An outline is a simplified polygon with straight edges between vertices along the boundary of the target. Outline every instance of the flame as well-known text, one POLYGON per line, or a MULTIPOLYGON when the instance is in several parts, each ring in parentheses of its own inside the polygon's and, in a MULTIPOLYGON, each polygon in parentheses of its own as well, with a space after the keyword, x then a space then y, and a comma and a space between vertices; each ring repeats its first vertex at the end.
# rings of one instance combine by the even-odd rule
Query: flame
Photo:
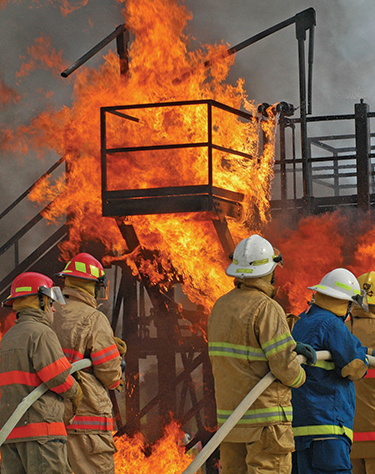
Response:
MULTIPOLYGON (((214 99, 236 109, 244 108, 256 117, 256 107, 248 99, 241 78, 235 86, 225 82, 235 56, 227 57, 227 45, 208 45, 189 50, 191 38, 183 32, 192 15, 175 0, 136 1, 128 0, 123 11, 124 18, 135 38, 130 47, 129 73, 126 77, 119 75, 119 59, 113 51, 104 56, 104 63, 99 69, 79 68, 69 80, 74 80, 73 105, 59 110, 43 112, 28 125, 4 134, 1 148, 27 153, 33 149, 39 156, 48 149, 64 156, 69 170, 68 180, 41 180, 30 195, 30 199, 42 203, 55 199, 44 216, 53 223, 62 215, 69 214, 70 239, 61 246, 63 261, 78 251, 82 240, 100 240, 106 247, 106 264, 112 257, 126 259, 137 273, 141 267, 155 285, 162 280, 157 269, 161 264, 166 274, 165 283, 172 281, 172 272, 182 276, 184 290, 191 300, 202 305, 208 313, 216 299, 232 287, 232 282, 223 272, 229 261, 222 249, 211 218, 190 214, 135 216, 126 221, 134 226, 142 248, 158 253, 155 265, 135 261, 129 253, 115 220, 101 216, 100 129, 99 107, 120 105, 203 99, 214 99), (210 67, 204 66, 210 58, 210 67)), ((245 194, 243 219, 236 221, 232 218, 228 223, 235 243, 259 228, 268 220, 270 184, 273 174, 275 120, 245 122, 222 110, 215 110, 213 117, 214 140, 220 145, 251 155, 252 159, 215 151, 213 161, 215 186, 245 194), (267 139, 263 154, 259 156, 259 135, 262 130, 267 139)), ((123 155, 113 163, 115 171, 109 176, 112 189, 127 189, 205 183, 208 154, 197 148, 185 152, 138 154, 135 160, 123 155)), ((161 108, 148 114, 137 109, 139 124, 114 118, 108 127, 111 146, 185 142, 196 143, 206 139, 207 122, 206 107, 161 108)), ((62 56, 57 54, 46 39, 38 38, 28 52, 31 58, 21 69, 20 76, 38 65, 50 67, 54 73, 63 64, 62 56), (58 58, 52 64, 51 57, 58 58)))
POLYGON ((16 91, 5 84, 1 78, 0 80, 0 111, 2 107, 2 106, 7 105, 11 103, 16 103, 20 101, 20 96, 16 91))
POLYGON ((125 435, 119 438, 115 438, 115 442, 118 452, 114 454, 116 472, 120 474, 132 474, 136 472, 140 474, 148 474, 154 472, 166 474, 177 474, 183 472, 192 461, 192 457, 185 453, 185 448, 182 441, 184 434, 175 422, 171 422, 164 430, 164 434, 152 447, 151 453, 148 457, 145 453, 145 441, 142 435, 138 433, 132 438, 125 435))
POLYGON ((29 63, 23 63, 20 70, 16 73, 16 77, 22 77, 27 75, 39 67, 52 71, 57 76, 59 75, 64 66, 62 59, 62 52, 58 52, 51 47, 51 41, 49 37, 41 36, 35 40, 33 45, 27 48, 27 52, 30 57, 29 63))

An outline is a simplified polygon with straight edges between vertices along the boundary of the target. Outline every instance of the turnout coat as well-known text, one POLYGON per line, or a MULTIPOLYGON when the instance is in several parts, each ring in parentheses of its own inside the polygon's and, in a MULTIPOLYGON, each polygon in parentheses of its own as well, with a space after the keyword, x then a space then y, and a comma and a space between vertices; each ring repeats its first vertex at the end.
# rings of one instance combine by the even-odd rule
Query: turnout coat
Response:
MULTIPOLYGON (((375 458, 375 452, 375 368, 370 368, 364 378, 355 382, 356 398, 356 403, 353 432, 353 444, 351 454, 351 458, 375 458)), ((353 334, 361 341, 363 345, 375 349, 375 305, 369 305, 369 312, 365 312, 362 308, 357 307, 352 310, 353 319, 345 324, 352 330, 353 334)))
POLYGON ((288 425, 288 430, 292 420, 291 392, 290 387, 300 387, 305 381, 305 372, 298 362, 294 350, 296 343, 291 335, 284 311, 273 298, 275 291, 274 287, 261 278, 235 281, 237 287, 223 296, 215 303, 208 321, 208 331, 209 353, 212 365, 215 384, 215 393, 217 405, 217 415, 219 426, 223 424, 243 399, 270 370, 277 378, 259 397, 226 438, 225 441, 242 443, 251 442, 257 439, 265 425, 288 425))
POLYGON ((100 433, 104 431, 113 431, 112 403, 106 389, 114 389, 119 385, 122 376, 121 365, 121 358, 114 340, 112 329, 106 316, 97 309, 96 299, 84 290, 66 287, 63 292, 67 304, 55 312, 52 326, 58 337, 65 355, 72 362, 91 357, 92 367, 79 372, 81 386, 83 393, 83 399, 74 418, 71 403, 66 401, 65 421, 67 426, 68 433, 76 431, 83 433, 100 433))
POLYGON ((47 440, 53 438, 66 438, 67 434, 63 420, 64 410, 64 399, 74 398, 78 391, 77 384, 70 374, 71 365, 64 355, 56 335, 50 327, 50 316, 40 309, 21 309, 17 314, 16 324, 4 335, 1 341, 0 358, 0 387, 1 391, 0 406, 0 424, 1 428, 21 402, 23 398, 30 394, 37 386, 44 382, 49 389, 26 411, 8 437, 5 443, 37 440, 47 440))

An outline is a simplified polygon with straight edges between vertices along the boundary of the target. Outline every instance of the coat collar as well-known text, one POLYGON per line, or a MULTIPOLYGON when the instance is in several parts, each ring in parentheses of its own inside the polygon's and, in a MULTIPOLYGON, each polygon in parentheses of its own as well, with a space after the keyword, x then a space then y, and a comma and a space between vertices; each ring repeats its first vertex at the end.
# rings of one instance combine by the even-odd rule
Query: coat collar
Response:
POLYGON ((63 290, 63 295, 69 297, 76 299, 89 305, 96 309, 97 307, 97 302, 95 298, 91 295, 85 291, 77 288, 65 287, 63 290))

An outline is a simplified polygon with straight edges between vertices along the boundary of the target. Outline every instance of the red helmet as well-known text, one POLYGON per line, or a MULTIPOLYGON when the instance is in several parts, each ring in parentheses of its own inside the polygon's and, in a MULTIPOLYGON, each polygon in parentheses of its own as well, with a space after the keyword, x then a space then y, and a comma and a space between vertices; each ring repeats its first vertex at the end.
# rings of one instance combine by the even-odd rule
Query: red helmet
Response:
POLYGON ((62 294, 60 287, 54 285, 52 279, 42 274, 34 272, 27 272, 19 275, 13 281, 11 288, 11 294, 2 302, 2 306, 12 306, 12 300, 17 298, 35 295, 45 295, 49 298, 61 304, 65 304, 65 300, 62 294))
POLYGON ((83 279, 96 281, 104 278, 105 273, 102 264, 96 259, 91 255, 87 253, 80 253, 67 263, 64 269, 55 275, 63 278, 66 276, 70 276, 83 279))
POLYGON ((91 255, 87 253, 80 253, 74 257, 71 261, 68 262, 63 271, 56 274, 56 276, 64 278, 65 276, 72 277, 95 281, 96 283, 96 296, 100 299, 107 299, 108 297, 106 290, 107 286, 107 281, 103 267, 101 263, 91 255))

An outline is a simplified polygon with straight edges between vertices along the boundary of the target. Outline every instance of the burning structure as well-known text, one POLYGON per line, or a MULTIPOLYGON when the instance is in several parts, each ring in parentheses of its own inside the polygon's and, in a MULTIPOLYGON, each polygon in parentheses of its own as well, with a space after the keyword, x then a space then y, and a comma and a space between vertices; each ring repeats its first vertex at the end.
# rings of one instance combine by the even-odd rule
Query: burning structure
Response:
MULTIPOLYGON (((216 426, 212 379, 204 334, 208 315, 215 300, 230 288, 232 282, 223 272, 235 243, 254 232, 264 233, 282 251, 287 264, 280 278, 280 296, 287 310, 302 311, 307 287, 335 266, 346 266, 355 273, 367 271, 372 260, 364 262, 363 254, 372 254, 365 242, 375 231, 362 217, 370 208, 373 198, 369 122, 372 117, 365 103, 357 104, 354 116, 311 117, 311 72, 315 18, 314 9, 309 9, 234 47, 219 45, 189 52, 183 31, 190 14, 173 0, 145 2, 143 10, 135 0, 127 0, 124 15, 127 26, 121 25, 105 41, 116 39, 118 56, 110 51, 99 70, 77 68, 83 60, 62 72, 67 77, 76 69, 73 107, 40 114, 29 126, 8 132, 2 146, 40 149, 45 145, 63 157, 34 185, 0 215, 3 219, 24 197, 47 206, 0 248, 0 256, 14 247, 14 267, 0 282, 2 296, 6 295, 14 275, 30 269, 51 275, 77 251, 90 251, 106 265, 112 281, 112 306, 108 306, 112 326, 128 344, 125 401, 113 398, 118 435, 144 432, 151 443, 161 436, 162 429, 174 418, 186 431, 195 431, 191 446, 208 440, 216 426), (287 103, 254 105, 247 97, 242 79, 234 86, 225 82, 236 52, 262 38, 290 25, 295 25, 299 57, 300 96, 300 119, 293 118, 294 106, 287 103), (19 246, 20 239, 41 219, 60 224, 63 215, 67 221, 23 259, 19 246), (311 123, 354 120, 356 134, 310 135, 308 128, 311 123), (142 363, 150 359, 156 364, 155 389, 142 396, 142 363), (342 205, 361 210, 354 215, 339 212, 320 214, 342 205), (308 85, 306 89, 305 41, 309 32, 308 85), (354 238, 352 224, 363 227, 363 239, 354 238), (314 156, 314 148, 324 150, 325 156, 314 156), (355 140, 355 146, 343 146, 343 140, 355 140), (127 50, 129 30, 135 37, 127 50), (66 173, 55 174, 65 163, 66 173), (340 182, 357 177, 356 183, 340 182), (348 194, 354 186, 358 192, 348 194)), ((207 473, 217 472, 215 457, 207 464, 207 473)), ((166 434, 176 444, 178 429, 166 434)), ((183 461, 172 472, 184 469, 189 459, 183 461)), ((3 332, 12 317, 3 318, 3 332)), ((144 445, 136 434, 135 446, 144 445)), ((136 462, 145 463, 141 455, 136 462)))

